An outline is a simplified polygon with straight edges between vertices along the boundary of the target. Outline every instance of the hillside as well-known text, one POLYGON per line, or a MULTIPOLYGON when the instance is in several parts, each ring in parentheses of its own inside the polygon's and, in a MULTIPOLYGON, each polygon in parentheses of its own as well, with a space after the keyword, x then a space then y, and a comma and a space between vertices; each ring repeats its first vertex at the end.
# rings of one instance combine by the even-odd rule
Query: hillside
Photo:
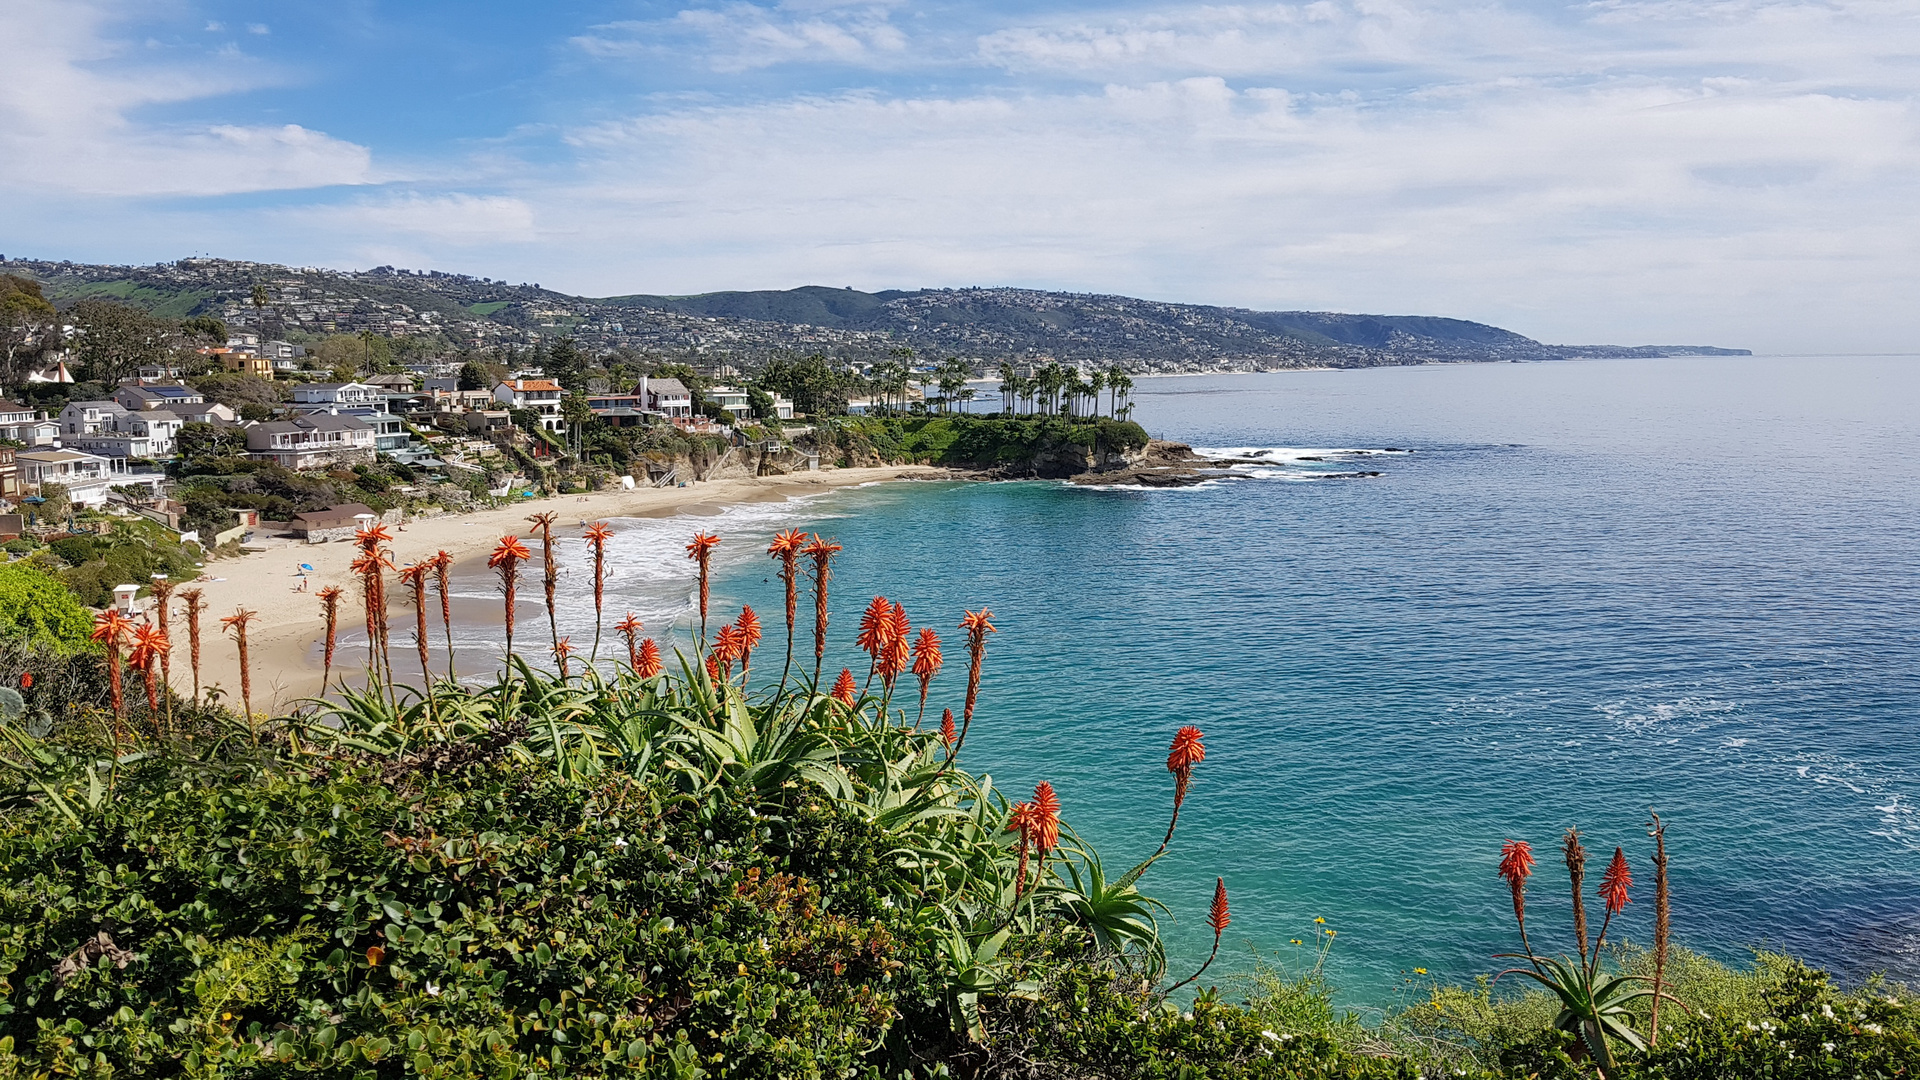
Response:
POLYGON ((0 269, 41 280, 49 297, 63 306, 93 295, 119 299, 173 318, 206 313, 273 336, 362 332, 442 335, 456 346, 482 346, 571 334, 587 346, 663 353, 704 362, 752 363, 777 354, 820 352, 846 359, 872 358, 905 346, 926 357, 964 356, 983 368, 1038 358, 1120 365, 1137 373, 1664 355, 1746 352, 1700 346, 1555 346, 1494 326, 1451 318, 1245 309, 1011 288, 931 289, 869 293, 820 286, 679 296, 635 295, 591 299, 492 279, 386 267, 348 272, 212 259, 133 267, 12 259, 0 269))

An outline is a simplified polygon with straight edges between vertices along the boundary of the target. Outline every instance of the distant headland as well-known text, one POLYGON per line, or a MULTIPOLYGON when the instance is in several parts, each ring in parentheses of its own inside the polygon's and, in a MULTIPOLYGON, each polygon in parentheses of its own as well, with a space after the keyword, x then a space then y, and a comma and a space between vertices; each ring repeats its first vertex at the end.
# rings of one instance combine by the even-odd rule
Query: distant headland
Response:
POLYGON ((0 257, 0 272, 37 279, 50 300, 62 306, 90 297, 116 299, 171 318, 209 316, 277 338, 348 333, 440 337, 456 348, 534 342, 568 335, 586 348, 638 350, 699 364, 730 362, 748 368, 777 356, 817 353, 844 360, 877 359, 908 349, 923 357, 964 359, 979 370, 1040 360, 1122 367, 1137 374, 1352 368, 1431 363, 1749 354, 1749 350, 1687 345, 1550 345, 1499 327, 1455 318, 1250 309, 1004 287, 880 291, 808 286, 795 289, 590 298, 487 278, 384 266, 360 272, 208 258, 134 267, 0 257))

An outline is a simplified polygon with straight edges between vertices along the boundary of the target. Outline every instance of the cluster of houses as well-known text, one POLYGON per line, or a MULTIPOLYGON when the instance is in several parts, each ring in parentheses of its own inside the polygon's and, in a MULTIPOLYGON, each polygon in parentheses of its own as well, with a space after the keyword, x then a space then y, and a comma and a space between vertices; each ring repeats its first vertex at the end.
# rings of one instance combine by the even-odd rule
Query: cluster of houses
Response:
MULTIPOLYGON (((47 483, 64 484, 76 505, 101 506, 115 487, 131 485, 159 491, 161 473, 132 467, 176 455, 179 431, 191 422, 243 429, 248 454, 296 470, 372 461, 379 453, 428 468, 440 463, 415 436, 422 428, 502 442, 519 437, 513 412, 530 412, 541 430, 556 437, 565 434, 564 388, 553 380, 523 375, 499 382, 489 390, 461 390, 455 377, 428 377, 418 388, 412 375, 381 375, 354 382, 297 384, 279 419, 243 421, 234 410, 181 383, 136 378, 121 386, 109 399, 71 401, 55 416, 0 399, 0 439, 17 445, 0 447, 0 497, 17 498, 47 483)), ((725 430, 694 411, 691 391, 676 378, 643 378, 629 393, 589 395, 586 406, 598 420, 614 427, 668 424, 693 433, 725 430)), ((271 364, 294 359, 256 341, 222 352, 244 364, 271 364)), ((706 393, 737 420, 751 414, 747 391, 718 386, 706 393)), ((775 408, 782 419, 792 419, 792 402, 776 396, 775 408)), ((527 447, 537 457, 552 452, 548 443, 534 440, 527 447)))

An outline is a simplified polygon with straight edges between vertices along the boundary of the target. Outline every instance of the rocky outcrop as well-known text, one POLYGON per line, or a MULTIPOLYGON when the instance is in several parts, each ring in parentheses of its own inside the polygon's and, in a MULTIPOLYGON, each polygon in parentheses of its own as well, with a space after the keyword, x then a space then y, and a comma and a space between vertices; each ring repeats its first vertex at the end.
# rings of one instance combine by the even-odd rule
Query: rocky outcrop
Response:
POLYGON ((1075 484, 1110 486, 1175 487, 1191 486, 1225 473, 1220 464, 1196 454, 1188 444, 1152 439, 1145 448, 1120 455, 1121 460, 1082 470, 1066 477, 1075 484))

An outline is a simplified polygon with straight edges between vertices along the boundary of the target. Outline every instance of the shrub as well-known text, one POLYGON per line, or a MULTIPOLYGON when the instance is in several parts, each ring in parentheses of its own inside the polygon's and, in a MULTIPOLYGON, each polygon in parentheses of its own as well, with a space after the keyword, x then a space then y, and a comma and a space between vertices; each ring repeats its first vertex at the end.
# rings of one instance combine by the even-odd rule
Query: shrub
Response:
POLYGON ((0 567, 0 635, 63 649, 77 649, 85 646, 91 623, 91 615, 67 588, 28 561, 15 561, 0 567))

